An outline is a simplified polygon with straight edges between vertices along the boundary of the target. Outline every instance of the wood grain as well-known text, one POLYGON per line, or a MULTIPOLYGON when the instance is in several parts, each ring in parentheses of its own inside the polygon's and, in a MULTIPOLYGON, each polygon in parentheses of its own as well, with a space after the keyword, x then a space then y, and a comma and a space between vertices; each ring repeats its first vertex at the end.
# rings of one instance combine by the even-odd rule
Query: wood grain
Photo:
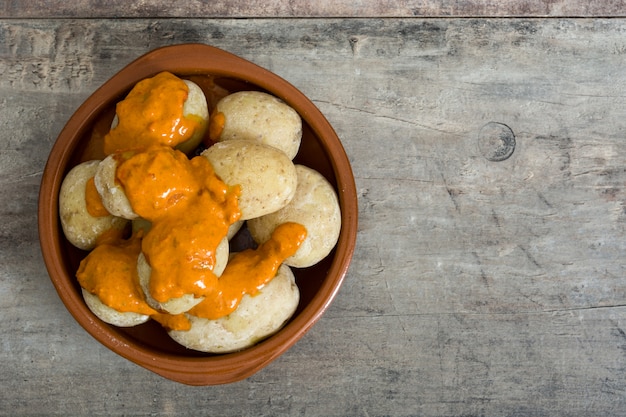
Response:
POLYGON ((626 414, 626 208, 626 118, 624 112, 626 97, 626 21, 619 19, 407 19, 84 19, 0 20, 0 102, 3 108, 0 153, 0 283, 1 331, 0 415, 187 415, 207 412, 218 415, 327 416, 614 416, 626 414), (158 377, 103 349, 72 320, 53 291, 40 256, 35 225, 38 185, 46 159, 57 133, 78 105, 116 71, 151 48, 183 42, 204 42, 233 52, 281 75, 308 95, 334 125, 352 162, 360 200, 360 221, 357 251, 345 284, 329 311, 302 341, 263 371, 240 383, 210 388, 185 387, 158 377), (499 129, 507 125, 516 140, 512 155, 497 162, 499 129))
POLYGON ((136 18, 155 17, 170 18, 177 17, 192 18, 213 17, 247 18, 262 17, 276 18, 293 17, 481 17, 616 17, 626 15, 626 2, 622 0, 596 1, 576 0, 465 0, 461 1, 443 0, 363 0, 358 2, 346 0, 329 1, 285 0, 218 1, 192 0, 181 2, 172 2, 168 0, 154 0, 135 2, 129 2, 125 0, 114 0, 105 2, 93 0, 77 0, 70 2, 62 0, 53 0, 20 2, 5 0, 0 0, 0 8, 3 17, 22 18, 49 18, 53 17, 94 18, 112 18, 131 17, 136 18))

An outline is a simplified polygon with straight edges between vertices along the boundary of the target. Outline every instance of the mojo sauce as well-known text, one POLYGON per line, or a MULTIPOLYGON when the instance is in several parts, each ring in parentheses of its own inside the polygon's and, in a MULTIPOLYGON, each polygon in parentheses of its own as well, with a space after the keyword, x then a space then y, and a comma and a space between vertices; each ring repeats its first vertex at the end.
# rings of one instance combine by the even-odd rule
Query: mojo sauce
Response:
POLYGON ((96 246, 80 264, 76 275, 82 288, 95 295, 106 305, 120 312, 134 312, 140 314, 150 315, 158 313, 147 304, 139 283, 137 268, 137 259, 141 250, 141 233, 126 240, 108 240, 96 246))
POLYGON ((244 294, 254 295, 275 276, 284 259, 294 254, 306 237, 307 232, 305 227, 297 223, 288 222, 280 225, 275 229, 270 239, 262 244, 255 250, 249 249, 235 254, 230 260, 215 286, 205 299, 189 311, 190 315, 211 319, 216 319, 228 315, 236 309, 244 294))
POLYGON ((86 207, 89 214, 93 217, 104 217, 110 215, 108 211, 104 206, 95 185, 94 177, 92 177, 87 180, 85 188, 85 193, 86 207))
MULTIPOLYGON (((269 240, 258 247, 234 254, 220 278, 214 274, 216 248, 225 237, 230 225, 240 218, 238 204, 239 186, 230 186, 221 181, 206 158, 198 156, 191 159, 172 147, 184 140, 182 133, 194 128, 183 124, 182 107, 187 94, 180 93, 188 88, 181 80, 168 73, 161 73, 153 78, 140 82, 118 106, 120 123, 104 137, 105 154, 115 153, 118 163, 116 179, 123 187, 134 211, 152 225, 145 233, 141 230, 125 240, 117 236, 99 241, 98 245, 80 264, 77 275, 80 285, 100 298, 104 304, 119 311, 146 314, 167 328, 186 331, 191 325, 184 314, 174 316, 155 310, 146 303, 137 274, 137 258, 142 252, 151 267, 149 293, 156 301, 163 302, 188 294, 205 299, 188 313, 213 320, 228 315, 236 309, 244 294, 253 295, 273 278, 284 260, 295 253, 306 237, 306 229, 298 223, 285 223, 276 229, 269 240), (173 89, 172 99, 163 100, 163 94, 173 89), (125 103, 129 96, 131 104, 125 103)), ((89 206, 98 211, 98 202, 88 184, 89 206)))
POLYGON ((240 187, 229 187, 216 176, 209 161, 200 155, 190 160, 179 151, 164 146, 152 148, 123 162, 118 166, 117 177, 124 188, 134 210, 143 218, 151 222, 151 227, 142 242, 142 250, 152 269, 150 291, 153 298, 161 303, 188 293, 198 297, 205 296, 218 279, 213 272, 216 248, 227 233, 229 226, 240 218, 237 200, 240 187))
POLYGON ((187 85, 179 78, 168 72, 161 72, 155 76, 138 82, 125 99, 119 102, 116 107, 116 113, 118 117, 118 123, 104 138, 104 153, 108 155, 131 148, 140 149, 157 144, 174 147, 190 138, 199 125, 197 118, 187 118, 183 116, 183 106, 189 92, 187 85))

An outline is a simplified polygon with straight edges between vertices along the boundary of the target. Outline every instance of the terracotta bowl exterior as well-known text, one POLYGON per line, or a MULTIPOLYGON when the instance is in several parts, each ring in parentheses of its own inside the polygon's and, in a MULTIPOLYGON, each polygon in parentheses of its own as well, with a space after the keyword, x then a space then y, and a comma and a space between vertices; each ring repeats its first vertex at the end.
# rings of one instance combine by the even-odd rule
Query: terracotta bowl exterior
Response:
POLYGON ((357 229, 357 202, 356 189, 350 164, 343 147, 333 128, 312 102, 293 86, 278 76, 250 62, 222 50, 202 44, 183 44, 156 49, 142 56, 124 68, 90 96, 75 112, 59 135, 51 151, 44 171, 39 195, 38 226, 43 257, 50 277, 63 303, 81 326, 102 344, 123 357, 168 379, 191 385, 212 385, 230 383, 249 377, 267 365, 292 346, 310 329, 326 310, 337 293, 347 272, 354 251, 357 229), (249 348, 235 353, 215 355, 188 350, 174 342, 159 325, 151 321, 143 325, 128 329, 114 327, 99 320, 85 305, 75 275, 79 262, 86 254, 67 242, 59 224, 58 195, 63 178, 70 169, 82 160, 88 159, 92 132, 97 123, 112 117, 114 106, 138 81, 162 71, 169 71, 182 77, 201 77, 209 75, 229 91, 251 89, 265 91, 282 99, 301 114, 303 122, 303 141, 295 161, 318 170, 336 187, 342 212, 342 229, 336 249, 323 261, 314 267, 294 270, 301 295, 300 305, 291 320, 275 335, 249 348))

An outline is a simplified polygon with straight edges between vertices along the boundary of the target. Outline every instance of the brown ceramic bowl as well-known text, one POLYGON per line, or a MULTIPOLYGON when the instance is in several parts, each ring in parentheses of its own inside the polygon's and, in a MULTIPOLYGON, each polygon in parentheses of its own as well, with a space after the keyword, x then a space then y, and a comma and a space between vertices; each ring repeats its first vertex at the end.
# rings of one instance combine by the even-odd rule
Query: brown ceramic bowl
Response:
POLYGON ((166 378, 190 385, 210 385, 228 383, 243 379, 255 373, 283 353, 301 338, 321 316, 336 295, 347 271, 354 251, 357 226, 357 197, 351 167, 341 143, 331 126, 315 105, 293 86, 278 76, 252 63, 221 50, 203 44, 185 44, 157 49, 142 56, 115 75, 84 102, 69 120, 52 148, 42 179, 39 201, 39 231, 43 257, 51 279, 61 299, 75 319, 97 340, 118 354, 166 378), (58 195, 63 178, 72 167, 83 160, 92 159, 98 152, 93 145, 98 127, 110 124, 115 103, 125 96, 137 81, 165 70, 189 78, 208 88, 214 85, 229 91, 252 89, 265 91, 279 97, 298 111, 303 120, 304 129, 301 149, 295 160, 319 171, 336 187, 342 211, 342 229, 336 249, 318 265, 305 269, 294 269, 301 294, 300 305, 291 320, 275 335, 249 348, 235 353, 215 355, 188 350, 172 340, 159 325, 151 321, 135 328, 117 328, 101 321, 85 306, 75 275, 79 262, 86 254, 69 244, 62 233, 58 212, 58 195))

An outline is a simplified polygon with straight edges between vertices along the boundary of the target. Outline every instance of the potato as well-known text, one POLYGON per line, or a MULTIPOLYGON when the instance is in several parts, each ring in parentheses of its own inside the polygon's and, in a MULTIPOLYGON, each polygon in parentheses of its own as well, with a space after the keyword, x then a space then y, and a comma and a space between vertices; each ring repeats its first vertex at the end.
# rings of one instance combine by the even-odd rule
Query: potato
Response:
POLYGON ((132 327, 147 322, 150 318, 150 316, 132 312, 120 312, 104 304, 97 295, 92 294, 84 289, 81 289, 84 300, 89 309, 99 318, 106 323, 120 327, 132 327))
POLYGON ((208 127, 209 115, 206 97, 200 87, 196 84, 188 80, 183 80, 189 88, 189 94, 187 99, 183 105, 183 116, 187 118, 194 118, 199 121, 200 125, 198 129, 193 134, 190 139, 189 139, 175 147, 183 152, 188 154, 195 150, 202 140, 208 127))
POLYGON ((127 226, 127 220, 112 215, 100 217, 93 217, 88 213, 85 197, 86 182, 93 177, 100 162, 95 160, 77 165, 67 174, 62 183, 59 196, 59 210, 62 229, 68 241, 79 249, 88 250, 93 249, 99 236, 110 229, 121 230, 127 226))
POLYGON ((254 296, 244 295, 237 309, 227 316, 214 320, 200 318, 187 314, 191 324, 191 329, 187 331, 170 330, 168 334, 177 342, 188 348, 204 352, 219 353, 225 353, 240 350, 250 346, 278 331, 294 313, 298 305, 300 295, 292 271, 285 265, 281 265, 275 277, 254 296))
POLYGON ((127 219, 133 220, 139 217, 134 211, 126 195, 123 187, 116 180, 116 171, 118 163, 114 155, 110 155, 100 162, 94 177, 94 182, 97 190, 101 197, 102 202, 105 208, 113 215, 127 219))
POLYGON ((276 212, 247 221, 247 225, 251 235, 257 243, 262 243, 269 239, 273 231, 278 225, 289 221, 301 224, 307 229, 307 237, 295 254, 283 262, 288 265, 301 268, 311 266, 317 263, 327 256, 337 243, 341 227, 341 215, 339 203, 335 191, 329 182, 317 171, 302 165, 296 165, 298 183, 295 195, 289 204, 276 212))
POLYGON ((295 157, 300 146, 302 134, 302 120, 295 110, 278 98, 266 93, 255 91, 243 91, 230 94, 219 101, 216 107, 215 114, 222 113, 224 117, 223 129, 217 138, 211 138, 215 141, 224 141, 236 139, 254 140, 274 147, 283 151, 291 160, 295 157))
POLYGON ((228 229, 227 235, 227 239, 230 241, 239 231, 242 227, 244 223, 244 221, 242 220, 238 220, 230 225, 228 229))
MULTIPOLYGON (((139 254, 137 268, 140 285, 146 298, 146 302, 154 309, 176 315, 187 311, 203 300, 203 297, 196 297, 192 294, 186 294, 181 297, 171 299, 165 302, 158 302, 151 296, 149 291, 151 268, 143 254, 139 254)), ((213 271, 219 277, 224 270, 228 261, 229 251, 228 239, 225 237, 218 246, 216 252, 216 262, 213 271)))
POLYGON ((297 178, 295 166, 285 153, 268 145, 248 140, 231 140, 215 144, 201 153, 210 161, 217 175, 228 185, 241 185, 241 194, 239 198, 239 206, 241 213, 240 220, 252 219, 275 211, 287 205, 296 192, 297 178))
MULTIPOLYGON (((193 82, 188 80, 182 80, 188 86, 188 94, 187 98, 183 104, 183 116, 188 119, 195 119, 199 124, 198 129, 195 130, 189 139, 177 145, 176 148, 184 153, 189 154, 196 149, 202 140, 208 128, 209 120, 208 104, 205 96, 201 88, 193 82)), ((119 123, 119 116, 115 114, 110 127, 111 130, 116 128, 119 123)))

